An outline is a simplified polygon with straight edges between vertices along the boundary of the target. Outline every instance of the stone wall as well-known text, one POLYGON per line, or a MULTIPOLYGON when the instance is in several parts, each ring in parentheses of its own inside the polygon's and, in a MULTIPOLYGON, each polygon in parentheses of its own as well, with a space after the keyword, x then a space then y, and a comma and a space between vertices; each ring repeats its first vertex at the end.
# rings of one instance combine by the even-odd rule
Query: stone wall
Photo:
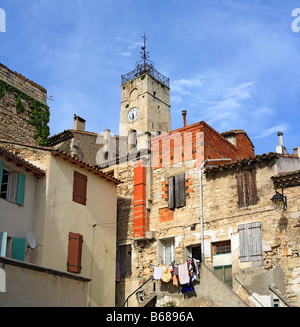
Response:
MULTIPOLYGON (((5 91, 4 95, 0 100, 0 139, 4 139, 19 142, 36 145, 39 145, 40 138, 36 139, 34 137, 38 129, 30 123, 31 110, 28 100, 20 99, 21 103, 24 107, 24 112, 17 113, 16 104, 16 97, 13 92, 5 91)), ((17 73, 12 71, 0 63, 0 80, 1 80, 36 100, 46 105, 47 92, 44 88, 17 73)))

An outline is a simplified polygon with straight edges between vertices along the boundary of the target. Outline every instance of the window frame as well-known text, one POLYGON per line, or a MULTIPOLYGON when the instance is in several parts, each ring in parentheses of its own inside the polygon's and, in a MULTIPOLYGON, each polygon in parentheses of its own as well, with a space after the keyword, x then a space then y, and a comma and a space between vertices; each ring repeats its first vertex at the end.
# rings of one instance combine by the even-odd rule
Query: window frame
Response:
POLYGON ((158 240, 158 263, 164 265, 169 265, 176 260, 175 247, 175 241, 174 237, 166 237, 168 238, 163 238, 158 240), (169 263, 166 262, 166 246, 165 246, 167 242, 171 242, 171 262, 169 263))
POLYGON ((13 172, 8 169, 3 167, 2 174, 2 176, 0 188, 0 197, 3 198, 3 199, 11 202, 12 194, 12 182, 13 172), (2 188, 4 184, 3 181, 3 177, 4 177, 6 173, 5 172, 9 173, 8 174, 8 180, 6 184, 7 185, 6 194, 4 198, 2 195, 2 188))
POLYGON ((213 255, 219 255, 231 253, 231 241, 229 240, 223 240, 225 241, 221 241, 212 243, 213 251, 213 255), (225 250, 220 252, 217 251, 217 247, 219 247, 220 245, 220 247, 225 246, 225 250), (228 247, 229 245, 229 250, 228 250, 227 246, 228 247))

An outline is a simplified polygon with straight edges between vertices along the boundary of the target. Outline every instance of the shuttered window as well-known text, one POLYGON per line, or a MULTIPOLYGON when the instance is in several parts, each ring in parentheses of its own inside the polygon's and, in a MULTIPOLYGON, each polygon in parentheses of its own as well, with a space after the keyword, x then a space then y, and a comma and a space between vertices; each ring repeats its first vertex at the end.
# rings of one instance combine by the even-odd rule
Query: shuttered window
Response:
POLYGON ((7 240, 7 232, 0 232, 0 256, 5 257, 6 257, 7 240))
POLYGON ((20 172, 18 174, 17 190, 16 199, 16 203, 22 206, 24 206, 25 189, 26 181, 26 175, 20 172))
POLYGON ((82 250, 83 236, 77 233, 74 233, 70 232, 69 235, 68 250, 67 271, 75 273, 80 273, 82 268, 81 265, 82 250))
POLYGON ((262 260, 262 253, 261 230, 261 226, 260 222, 253 222, 255 223, 243 224, 239 225, 239 231, 240 253, 240 262, 258 261, 262 260))
POLYGON ((254 205, 257 204, 258 200, 257 194, 256 175, 256 171, 257 170, 253 169, 252 170, 248 170, 240 172, 237 173, 237 177, 238 197, 238 203, 239 207, 246 207, 250 205, 254 205))
POLYGON ((87 197, 87 176, 84 175, 76 171, 74 171, 73 190, 73 201, 83 205, 86 205, 87 197))
POLYGON ((18 260, 20 261, 24 261, 25 255, 25 251, 26 239, 24 238, 13 238, 12 245, 12 259, 18 260))
POLYGON ((169 209, 171 209, 183 207, 186 205, 186 194, 185 175, 183 174, 181 175, 173 176, 168 179, 168 185, 169 205, 169 209))

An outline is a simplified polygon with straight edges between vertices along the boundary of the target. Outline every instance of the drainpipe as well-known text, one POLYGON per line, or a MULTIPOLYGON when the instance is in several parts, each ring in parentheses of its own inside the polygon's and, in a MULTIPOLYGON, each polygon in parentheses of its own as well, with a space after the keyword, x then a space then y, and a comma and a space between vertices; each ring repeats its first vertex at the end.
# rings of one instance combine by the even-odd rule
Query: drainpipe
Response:
POLYGON ((203 194, 202 179, 203 169, 205 165, 207 162, 218 161, 231 161, 230 157, 225 159, 207 159, 203 161, 199 169, 199 179, 200 199, 200 214, 201 234, 201 262, 204 263, 204 233, 203 214, 203 194))

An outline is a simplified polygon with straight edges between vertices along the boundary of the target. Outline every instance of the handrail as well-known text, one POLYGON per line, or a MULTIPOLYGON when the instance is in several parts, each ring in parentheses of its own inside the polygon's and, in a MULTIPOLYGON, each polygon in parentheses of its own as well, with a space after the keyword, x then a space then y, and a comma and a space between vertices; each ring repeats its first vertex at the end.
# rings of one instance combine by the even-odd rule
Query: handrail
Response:
POLYGON ((270 285, 269 288, 272 292, 280 298, 280 300, 284 302, 288 307, 292 307, 292 305, 278 292, 277 291, 273 285, 270 285))
POLYGON ((128 302, 129 298, 133 295, 141 288, 147 283, 151 280, 153 280, 153 276, 152 276, 147 280, 133 292, 128 296, 122 306, 123 307, 125 307, 126 302, 127 304, 127 308, 128 306, 128 302))

